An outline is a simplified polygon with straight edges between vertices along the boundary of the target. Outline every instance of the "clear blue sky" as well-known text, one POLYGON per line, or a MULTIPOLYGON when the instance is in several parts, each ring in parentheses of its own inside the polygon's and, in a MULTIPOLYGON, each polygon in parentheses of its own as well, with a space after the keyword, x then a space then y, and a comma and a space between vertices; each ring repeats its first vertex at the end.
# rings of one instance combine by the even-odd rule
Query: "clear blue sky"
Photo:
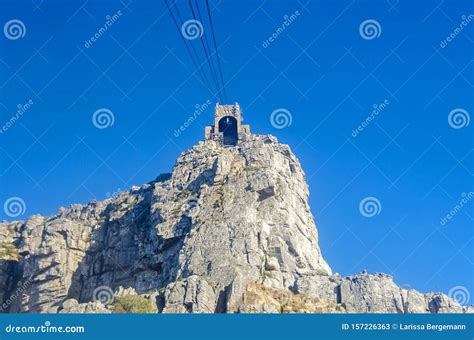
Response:
MULTIPOLYGON (((304 1, 267 1, 257 8, 254 1, 213 1, 212 11, 222 60, 222 69, 230 102, 239 102, 245 114, 245 121, 255 133, 276 135, 281 142, 289 144, 302 163, 310 188, 310 203, 317 222, 323 254, 335 271, 345 275, 365 270, 391 273, 398 284, 426 291, 449 291, 458 285, 473 293, 473 202, 469 201, 445 226, 439 221, 462 200, 462 194, 474 191, 473 123, 455 130, 448 123, 448 114, 455 108, 473 114, 473 66, 474 20, 443 47, 439 44, 463 23, 462 15, 474 14, 472 1, 304 1), (359 212, 359 203, 366 197, 377 197, 382 208, 378 215, 366 218, 359 212), (270 122, 270 114, 279 107, 289 110, 293 124, 277 130, 270 122), (365 40, 358 31, 361 22, 375 19, 380 25, 379 35, 365 40), (374 105, 390 102, 355 138, 351 132, 371 115, 374 105), (296 19, 268 46, 263 43, 282 25, 284 17, 299 12, 296 19)), ((193 74, 195 69, 162 1, 43 1, 4 0, 1 4, 0 16, 2 27, 8 20, 19 19, 25 24, 25 35, 13 41, 1 35, 0 86, 0 122, 2 126, 14 116, 18 105, 32 100, 32 106, 0 136, 0 203, 11 197, 22 197, 27 210, 18 220, 33 214, 53 214, 58 207, 103 198, 109 193, 145 183, 170 170, 178 154, 202 139, 205 125, 212 121, 212 106, 178 137, 173 134, 192 113, 196 104, 216 101, 193 74), (101 108, 112 110, 115 120, 112 126, 100 130, 92 124, 92 113, 101 108), (106 23, 106 17, 120 10, 122 14, 88 49, 84 43, 106 23)), ((186 1, 179 1, 183 19, 191 18, 186 1)), ((0 218, 11 220, 1 208, 0 218)))

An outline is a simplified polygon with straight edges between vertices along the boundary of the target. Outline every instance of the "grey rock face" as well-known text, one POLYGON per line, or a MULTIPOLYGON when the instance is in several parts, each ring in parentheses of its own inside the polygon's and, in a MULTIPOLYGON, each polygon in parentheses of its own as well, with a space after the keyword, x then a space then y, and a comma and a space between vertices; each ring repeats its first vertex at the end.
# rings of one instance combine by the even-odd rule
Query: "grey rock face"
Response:
POLYGON ((223 147, 212 141, 202 142, 180 155, 171 174, 162 175, 154 181, 103 201, 63 208, 53 217, 32 216, 25 222, 0 223, 0 244, 8 245, 9 253, 0 260, 0 301, 5 312, 53 312, 106 313, 111 311, 97 300, 101 289, 112 297, 131 293, 144 295, 155 300, 158 312, 167 313, 263 312, 298 311, 298 306, 280 306, 278 299, 263 297, 254 284, 261 285, 263 292, 278 296, 279 291, 310 296, 310 302, 302 304, 309 311, 330 311, 408 313, 435 312, 457 312, 463 310, 455 301, 442 294, 425 294, 401 289, 386 275, 360 275, 344 278, 332 274, 319 249, 317 230, 307 202, 309 191, 300 164, 287 145, 279 144, 274 137, 253 135, 235 147, 223 147), (254 301, 267 301, 259 305, 245 305, 249 285, 253 285, 254 301))
POLYGON ((112 312, 104 306, 101 302, 97 301, 89 302, 80 304, 77 300, 73 299, 68 299, 62 303, 60 310, 59 308, 59 313, 95 313, 108 314, 112 312))

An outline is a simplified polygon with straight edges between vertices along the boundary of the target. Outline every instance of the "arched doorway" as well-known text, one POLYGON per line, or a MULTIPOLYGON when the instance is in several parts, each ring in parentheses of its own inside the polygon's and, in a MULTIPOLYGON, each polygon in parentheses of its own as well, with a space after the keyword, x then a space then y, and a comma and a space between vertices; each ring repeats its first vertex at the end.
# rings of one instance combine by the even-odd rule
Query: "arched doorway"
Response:
POLYGON ((235 118, 231 116, 225 116, 219 120, 218 127, 218 129, 219 133, 223 133, 223 144, 226 145, 236 145, 238 140, 238 135, 237 122, 236 118, 235 118))

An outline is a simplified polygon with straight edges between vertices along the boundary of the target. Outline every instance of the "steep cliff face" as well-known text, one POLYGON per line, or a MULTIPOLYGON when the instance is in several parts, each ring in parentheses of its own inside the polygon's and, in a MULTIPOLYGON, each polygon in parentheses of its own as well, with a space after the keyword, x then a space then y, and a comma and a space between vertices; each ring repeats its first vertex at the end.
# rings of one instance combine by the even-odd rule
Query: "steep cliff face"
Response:
POLYGON ((462 312, 464 308, 443 294, 423 294, 398 288, 387 275, 379 274, 374 276, 363 274, 346 278, 332 274, 319 249, 317 231, 307 202, 308 188, 300 164, 287 145, 279 144, 274 137, 253 135, 235 147, 223 147, 212 141, 202 142, 180 155, 171 174, 162 175, 152 182, 120 194, 107 200, 60 209, 57 215, 49 217, 32 216, 25 222, 0 223, 0 243, 2 247, 0 266, 0 300, 3 312, 111 312, 122 296, 126 295, 150 301, 157 312, 199 313, 230 312, 462 312))

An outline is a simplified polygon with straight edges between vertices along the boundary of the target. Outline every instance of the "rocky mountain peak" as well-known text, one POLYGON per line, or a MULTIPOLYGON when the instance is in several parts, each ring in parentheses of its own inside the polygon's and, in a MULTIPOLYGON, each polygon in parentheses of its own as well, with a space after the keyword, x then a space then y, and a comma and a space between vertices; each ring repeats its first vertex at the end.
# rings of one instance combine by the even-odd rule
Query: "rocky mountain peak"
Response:
POLYGON ((389 276, 382 274, 372 275, 362 274, 345 278, 332 274, 319 249, 317 231, 308 203, 308 187, 299 162, 287 145, 281 144, 272 136, 247 134, 236 146, 225 146, 212 139, 205 140, 180 155, 171 173, 161 175, 154 181, 118 194, 108 199, 60 209, 56 215, 48 217, 33 215, 27 221, 4 222, 0 223, 0 300, 3 312, 88 312, 135 311, 124 307, 124 300, 147 306, 138 311, 191 313, 218 312, 459 312, 464 310, 457 302, 442 294, 425 294, 397 287, 389 276))

